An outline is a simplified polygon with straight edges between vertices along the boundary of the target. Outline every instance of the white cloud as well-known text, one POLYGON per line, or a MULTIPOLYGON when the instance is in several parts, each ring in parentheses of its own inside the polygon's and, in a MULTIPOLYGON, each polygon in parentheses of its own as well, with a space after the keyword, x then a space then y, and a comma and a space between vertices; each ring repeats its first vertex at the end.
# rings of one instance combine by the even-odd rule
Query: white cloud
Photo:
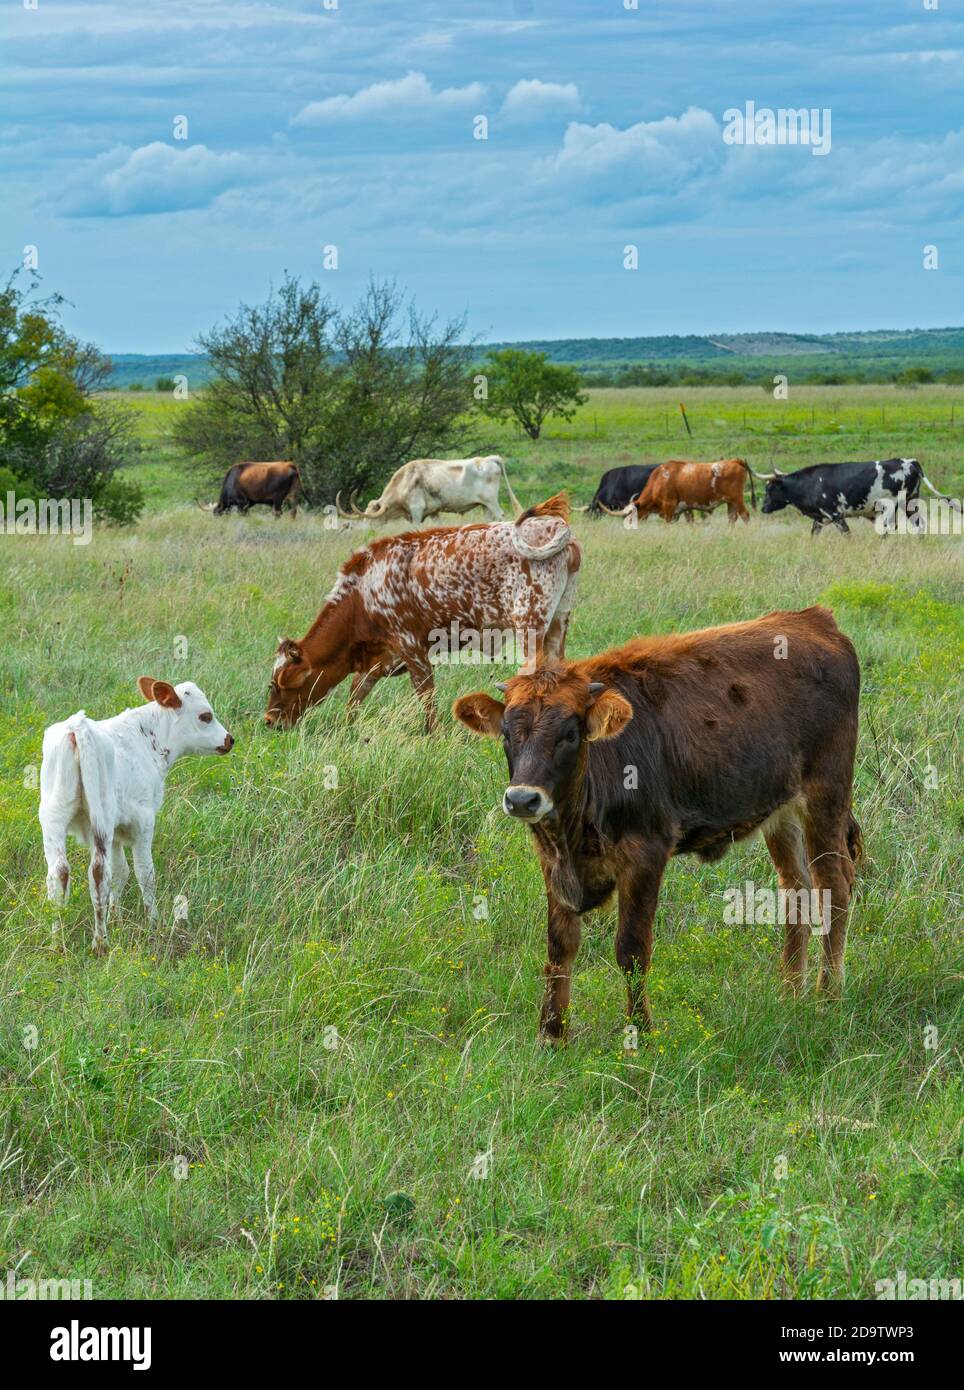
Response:
POLYGON ((415 116, 438 110, 452 109, 479 102, 485 96, 486 86, 475 81, 463 87, 434 90, 423 73, 411 71, 404 77, 375 83, 352 94, 342 94, 306 104, 291 121, 293 125, 306 126, 322 124, 331 121, 364 120, 388 115, 415 116))
POLYGON ((254 176, 252 161, 238 153, 217 153, 200 144, 179 148, 159 141, 134 149, 121 145, 82 166, 64 190, 60 202, 61 210, 71 215, 88 216, 122 216, 134 214, 167 212, 206 207, 223 191, 254 176))
POLYGON ((547 113, 576 110, 581 105, 579 91, 575 83, 562 84, 542 81, 538 79, 524 79, 515 83, 506 96, 502 108, 503 114, 516 119, 534 117, 547 113))
POLYGON ((680 116, 638 123, 623 130, 608 124, 591 125, 573 122, 566 129, 562 146, 553 161, 553 172, 568 178, 586 179, 603 184, 612 179, 627 184, 644 179, 665 188, 676 188, 697 176, 715 172, 725 163, 727 147, 723 145, 721 128, 713 116, 700 108, 690 107, 680 116))

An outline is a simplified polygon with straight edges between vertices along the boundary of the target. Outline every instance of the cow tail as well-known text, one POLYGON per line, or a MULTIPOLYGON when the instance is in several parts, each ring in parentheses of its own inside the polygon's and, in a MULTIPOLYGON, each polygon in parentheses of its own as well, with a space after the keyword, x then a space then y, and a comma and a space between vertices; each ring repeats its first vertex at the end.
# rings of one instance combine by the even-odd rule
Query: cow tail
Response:
POLYGON ((862 831, 851 810, 848 814, 847 837, 847 847, 852 861, 855 866, 862 860, 864 851, 862 831))
POLYGON ((751 494, 751 505, 753 509, 757 509, 757 501, 756 497, 753 472, 745 459, 739 459, 740 462, 744 468, 748 476, 751 494))
POLYGON ((109 808, 109 792, 106 771, 85 714, 81 712, 67 720, 68 733, 67 741, 72 744, 76 764, 81 796, 86 807, 95 844, 102 850, 112 829, 112 819, 109 808))
POLYGON ((940 499, 946 502, 954 509, 960 511, 964 510, 960 501, 944 494, 935 488, 925 474, 921 470, 921 476, 922 480, 930 491, 940 499))
POLYGON ((504 460, 499 455, 499 461, 500 467, 506 486, 508 495, 511 502, 516 511, 517 517, 522 513, 523 509, 522 505, 512 489, 505 466, 504 460))
POLYGON ((292 466, 294 470, 294 478, 286 499, 290 502, 292 519, 296 516, 298 498, 301 487, 301 477, 300 470, 297 464, 293 462, 292 466))
POLYGON ((512 544, 517 553, 521 558, 529 560, 544 560, 549 559, 562 552, 569 544, 572 539, 572 534, 568 524, 563 524, 556 536, 543 547, 533 547, 523 540, 519 532, 517 524, 512 527, 512 544))

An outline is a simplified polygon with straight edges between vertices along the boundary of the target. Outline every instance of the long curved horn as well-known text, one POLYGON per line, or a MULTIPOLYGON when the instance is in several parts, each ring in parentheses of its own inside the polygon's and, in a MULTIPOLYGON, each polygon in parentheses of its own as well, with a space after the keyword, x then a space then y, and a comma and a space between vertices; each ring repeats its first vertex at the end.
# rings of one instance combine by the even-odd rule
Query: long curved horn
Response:
POLYGON ((574 512, 583 513, 590 511, 590 507, 587 503, 586 505, 575 507, 572 509, 574 512))
POLYGON ((195 500, 199 509, 206 513, 213 512, 216 505, 215 503, 210 503, 204 504, 197 497, 195 500))
POLYGON ((365 517, 368 511, 362 511, 358 508, 357 501, 358 489, 356 488, 351 492, 349 500, 349 505, 351 506, 353 513, 356 517, 365 517))
POLYGON ((777 476, 776 472, 764 474, 752 469, 747 465, 749 472, 758 479, 764 481, 771 481, 777 476))
POLYGON ((497 455, 502 475, 505 482, 508 495, 511 503, 516 510, 516 518, 522 515, 524 509, 515 494, 509 481, 503 458, 497 455))
POLYGON ((345 510, 342 505, 340 499, 340 489, 336 494, 335 500, 336 508, 339 516, 344 519, 354 519, 354 513, 345 510))
POLYGON ((629 515, 634 506, 632 499, 622 510, 615 510, 608 508, 605 504, 600 501, 599 506, 604 512, 612 516, 623 517, 629 515))

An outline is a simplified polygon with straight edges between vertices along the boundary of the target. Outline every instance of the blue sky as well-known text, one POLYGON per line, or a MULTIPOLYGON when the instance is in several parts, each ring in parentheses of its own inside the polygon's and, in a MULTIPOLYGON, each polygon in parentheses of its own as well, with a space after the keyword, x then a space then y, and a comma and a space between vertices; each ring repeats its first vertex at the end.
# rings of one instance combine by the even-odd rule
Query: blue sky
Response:
POLYGON ((371 275, 393 278, 443 317, 467 311, 470 331, 487 339, 960 325, 964 320, 964 2, 955 0, 851 0, 640 0, 636 11, 614 0, 339 0, 333 10, 322 0, 37 0, 36 10, 8 0, 1 13, 6 263, 12 267, 35 244, 45 285, 69 296, 69 327, 112 351, 180 351, 240 301, 258 301, 285 270, 319 280, 338 302, 351 302, 371 275), (752 100, 759 107, 830 108, 832 148, 822 159, 805 147, 734 146, 723 142, 724 112, 752 100), (937 245, 941 269, 923 270, 923 246, 937 245), (638 246, 639 269, 623 269, 625 245, 638 246), (323 270, 323 247, 338 247, 338 269, 323 270), (480 114, 488 120, 488 140, 472 138, 480 114), (187 117, 188 139, 173 138, 178 116, 187 117))

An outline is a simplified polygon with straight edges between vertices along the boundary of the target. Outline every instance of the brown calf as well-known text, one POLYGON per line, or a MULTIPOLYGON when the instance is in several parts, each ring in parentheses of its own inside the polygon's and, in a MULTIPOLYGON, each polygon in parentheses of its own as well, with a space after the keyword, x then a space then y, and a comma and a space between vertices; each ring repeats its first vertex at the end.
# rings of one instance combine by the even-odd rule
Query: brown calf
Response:
POLYGON ((298 494, 301 483, 300 470, 294 461, 272 461, 268 462, 246 462, 233 465, 224 476, 218 502, 207 506, 198 502, 201 509, 218 515, 235 508, 243 514, 256 505, 271 505, 276 516, 280 516, 284 502, 289 502, 292 519, 296 515, 298 494))
POLYGON ((269 694, 266 724, 289 726, 350 673, 353 678, 348 710, 352 714, 381 677, 407 670, 424 705, 428 731, 435 726, 433 660, 457 660, 467 638, 482 655, 486 637, 490 649, 513 639, 533 662, 540 654, 562 657, 569 615, 574 602, 580 552, 568 526, 568 500, 561 494, 522 514, 517 521, 420 530, 377 539, 350 557, 308 634, 297 643, 283 638, 278 648, 269 694))
POLYGON ((645 486, 630 507, 634 506, 640 520, 656 512, 667 522, 671 522, 683 511, 692 523, 694 510, 711 510, 725 502, 729 521, 734 523, 739 516, 748 524, 749 514, 744 501, 745 478, 750 477, 752 505, 757 506, 751 471, 744 459, 736 458, 709 463, 673 460, 655 467, 645 486))
MULTIPOLYGON (((572 966, 580 941, 580 916, 619 894, 616 959, 627 975, 629 1016, 651 1026, 644 982, 651 958, 653 921, 662 877, 670 857, 689 852, 708 862, 720 858, 733 842, 761 829, 783 889, 797 893, 812 886, 829 896, 829 921, 824 920, 822 985, 842 979, 848 906, 861 834, 851 812, 851 785, 857 735, 860 672, 854 648, 826 608, 816 607, 678 636, 640 638, 585 661, 547 663, 506 683, 504 704, 481 692, 457 700, 454 715, 476 733, 503 737, 510 778, 502 809, 529 824, 542 867, 548 903, 548 958, 540 1033, 554 1042, 565 1038, 572 966)), ((809 926, 792 911, 785 927, 783 970, 794 989, 804 985, 809 926)))

